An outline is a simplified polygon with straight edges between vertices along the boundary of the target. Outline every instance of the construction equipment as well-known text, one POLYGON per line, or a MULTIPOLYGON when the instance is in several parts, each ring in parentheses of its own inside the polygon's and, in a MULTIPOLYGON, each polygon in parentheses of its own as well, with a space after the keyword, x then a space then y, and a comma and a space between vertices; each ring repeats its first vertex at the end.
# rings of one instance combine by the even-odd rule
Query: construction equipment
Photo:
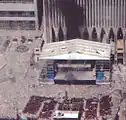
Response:
POLYGON ((116 45, 117 57, 117 63, 119 63, 123 64, 124 52, 124 40, 123 39, 119 39, 116 41, 116 45))

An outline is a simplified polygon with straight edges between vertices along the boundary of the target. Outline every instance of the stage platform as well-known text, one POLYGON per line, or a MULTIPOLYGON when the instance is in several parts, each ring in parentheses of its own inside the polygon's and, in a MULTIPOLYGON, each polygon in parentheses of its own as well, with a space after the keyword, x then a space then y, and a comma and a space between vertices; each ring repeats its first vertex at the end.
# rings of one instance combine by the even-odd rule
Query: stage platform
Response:
POLYGON ((57 73, 55 77, 54 82, 56 84, 76 84, 81 85, 79 84, 91 85, 95 85, 96 84, 96 80, 95 75, 93 72, 94 71, 72 71, 64 72, 62 71, 61 73, 61 71, 57 73))

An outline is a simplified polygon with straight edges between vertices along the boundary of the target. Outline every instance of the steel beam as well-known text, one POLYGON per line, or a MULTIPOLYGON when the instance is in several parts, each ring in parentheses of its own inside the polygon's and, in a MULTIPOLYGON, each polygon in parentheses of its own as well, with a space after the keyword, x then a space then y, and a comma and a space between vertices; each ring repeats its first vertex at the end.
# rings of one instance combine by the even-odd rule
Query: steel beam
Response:
POLYGON ((94 0, 92 0, 92 27, 94 27, 95 23, 95 18, 94 15, 95 17, 94 6, 94 0))

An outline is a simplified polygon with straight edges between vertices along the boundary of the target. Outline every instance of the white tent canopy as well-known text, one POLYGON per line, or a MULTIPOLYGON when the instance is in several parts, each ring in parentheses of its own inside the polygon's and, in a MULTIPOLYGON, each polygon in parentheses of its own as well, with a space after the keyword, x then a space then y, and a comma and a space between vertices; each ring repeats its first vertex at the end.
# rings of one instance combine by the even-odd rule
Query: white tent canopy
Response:
POLYGON ((43 49, 39 57, 39 59, 46 59, 69 60, 109 60, 110 58, 111 49, 111 45, 109 44, 97 42, 91 41, 80 39, 75 39, 71 40, 63 41, 60 42, 48 43, 43 46, 43 49))

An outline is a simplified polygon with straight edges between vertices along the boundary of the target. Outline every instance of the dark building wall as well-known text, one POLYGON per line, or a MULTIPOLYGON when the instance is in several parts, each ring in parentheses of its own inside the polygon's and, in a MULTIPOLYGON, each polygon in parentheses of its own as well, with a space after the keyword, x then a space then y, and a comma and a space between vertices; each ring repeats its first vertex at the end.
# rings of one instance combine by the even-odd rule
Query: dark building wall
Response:
MULTIPOLYGON (((65 40, 77 38, 89 39, 95 41, 97 40, 101 42, 105 39, 109 39, 110 38, 109 34, 112 28, 113 30, 114 36, 114 40, 117 36, 117 31, 121 28, 123 32, 126 27, 126 18, 125 20, 126 14, 126 1, 124 0, 44 0, 44 11, 43 17, 45 26, 44 28, 46 33, 45 38, 47 42, 57 41, 61 41, 63 39, 60 39, 62 33, 62 38, 65 40), (55 40, 52 39, 54 35, 55 32, 55 40), (54 31, 54 33, 52 33, 52 32, 52 27, 54 31)), ((109 43, 109 40, 106 42, 109 43)))
POLYGON ((43 12, 43 0, 38 0, 37 2, 38 14, 38 18, 39 30, 41 26, 43 21, 42 22, 43 12))

